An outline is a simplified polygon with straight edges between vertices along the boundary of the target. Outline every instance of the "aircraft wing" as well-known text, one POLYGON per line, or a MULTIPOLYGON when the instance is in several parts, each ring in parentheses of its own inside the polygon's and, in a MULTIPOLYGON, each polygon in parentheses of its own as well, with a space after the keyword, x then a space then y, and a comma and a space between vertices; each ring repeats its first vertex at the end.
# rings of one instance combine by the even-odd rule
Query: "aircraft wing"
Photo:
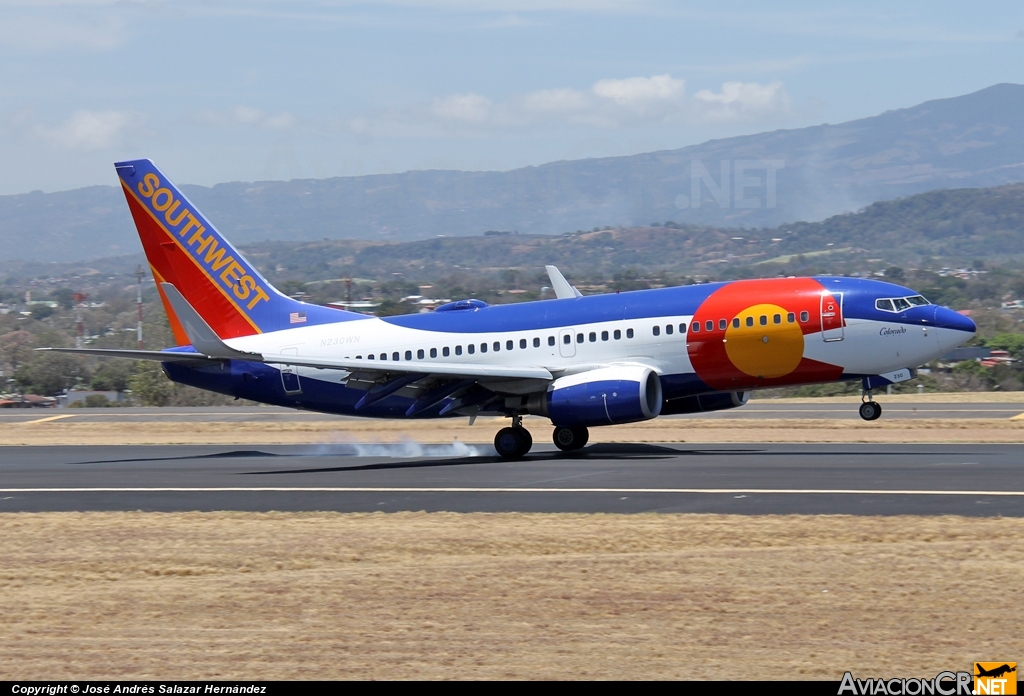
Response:
POLYGON ((545 267, 551 283, 551 287, 555 294, 557 299, 577 298, 582 296, 578 289, 570 285, 555 265, 546 265, 545 267))
MULTIPOLYGON (((260 362, 324 369, 337 369, 362 372, 382 372, 401 374, 408 373, 413 374, 492 378, 507 378, 552 380, 553 376, 549 370, 543 367, 513 367, 494 365, 416 361, 375 361, 356 359, 341 360, 316 358, 304 358, 293 355, 271 354, 263 354, 258 358, 260 362)), ((244 359, 256 360, 256 356, 244 359)))

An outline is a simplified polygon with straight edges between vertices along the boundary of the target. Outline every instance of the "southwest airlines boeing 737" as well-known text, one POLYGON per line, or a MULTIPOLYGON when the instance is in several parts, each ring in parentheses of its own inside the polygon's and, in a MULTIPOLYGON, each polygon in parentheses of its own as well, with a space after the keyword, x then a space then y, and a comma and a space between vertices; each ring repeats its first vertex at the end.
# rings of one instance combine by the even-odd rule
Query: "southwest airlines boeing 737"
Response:
POLYGON ((752 389, 861 379, 865 392, 859 414, 866 420, 878 419, 882 408, 871 399, 871 389, 914 378, 916 368, 972 338, 977 328, 967 316, 931 303, 912 289, 881 281, 842 277, 779 278, 725 282, 581 297, 554 267, 547 267, 557 299, 498 306, 469 298, 441 306, 431 313, 380 318, 302 302, 281 294, 238 252, 150 160, 134 160, 115 165, 178 346, 159 351, 60 349, 70 352, 159 361, 172 381, 258 402, 344 415, 401 419, 499 415, 511 418, 511 426, 498 431, 493 444, 501 458, 520 458, 530 450, 533 438, 521 423, 525 413, 546 417, 554 424, 554 445, 567 452, 585 446, 590 427, 636 422, 664 415, 720 410, 744 405, 752 389))

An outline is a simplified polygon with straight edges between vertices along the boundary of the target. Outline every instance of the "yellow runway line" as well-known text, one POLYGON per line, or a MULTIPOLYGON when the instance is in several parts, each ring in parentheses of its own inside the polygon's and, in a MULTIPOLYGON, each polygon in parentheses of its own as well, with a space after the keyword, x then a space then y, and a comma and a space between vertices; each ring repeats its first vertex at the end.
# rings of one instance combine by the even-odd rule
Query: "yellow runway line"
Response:
POLYGON ((48 422, 75 417, 76 414, 67 414, 61 415, 52 416, 34 420, 24 422, 21 424, 30 424, 48 422))
POLYGON ((1010 420, 1016 421, 1020 420, 1024 420, 1024 413, 1022 413, 1017 415, 1010 418, 1010 420))

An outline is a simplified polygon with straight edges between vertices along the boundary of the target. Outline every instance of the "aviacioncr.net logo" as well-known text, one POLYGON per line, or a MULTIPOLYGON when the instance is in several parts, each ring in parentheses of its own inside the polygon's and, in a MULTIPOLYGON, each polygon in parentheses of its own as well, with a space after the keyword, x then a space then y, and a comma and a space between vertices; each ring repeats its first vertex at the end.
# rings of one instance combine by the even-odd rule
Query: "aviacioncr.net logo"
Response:
POLYGON ((879 678, 857 679, 848 670, 843 676, 838 693, 840 695, 851 694, 855 696, 873 696, 883 694, 891 696, 971 696, 975 693, 972 689, 972 673, 964 671, 959 672, 943 671, 931 679, 915 678, 879 678))

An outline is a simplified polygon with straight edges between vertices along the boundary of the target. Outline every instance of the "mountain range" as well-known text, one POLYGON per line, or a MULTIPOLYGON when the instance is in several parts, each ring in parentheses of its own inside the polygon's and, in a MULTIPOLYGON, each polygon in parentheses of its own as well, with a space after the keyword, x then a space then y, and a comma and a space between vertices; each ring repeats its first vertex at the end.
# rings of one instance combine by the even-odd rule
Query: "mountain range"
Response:
MULTIPOLYGON (((933 101, 860 120, 716 140, 686 148, 619 157, 556 162, 504 172, 417 171, 395 174, 279 182, 227 183, 209 187, 182 185, 182 189, 234 244, 245 245, 268 240, 295 242, 338 239, 400 241, 479 235, 488 230, 515 231, 525 235, 550 235, 608 226, 630 228, 671 221, 681 225, 748 230, 823 219, 885 201, 936 189, 990 187, 1024 180, 1024 85, 999 84, 969 95, 933 101)), ((115 186, 94 186, 71 191, 0 196, 0 260, 72 262, 131 253, 140 249, 121 191, 115 186)))

